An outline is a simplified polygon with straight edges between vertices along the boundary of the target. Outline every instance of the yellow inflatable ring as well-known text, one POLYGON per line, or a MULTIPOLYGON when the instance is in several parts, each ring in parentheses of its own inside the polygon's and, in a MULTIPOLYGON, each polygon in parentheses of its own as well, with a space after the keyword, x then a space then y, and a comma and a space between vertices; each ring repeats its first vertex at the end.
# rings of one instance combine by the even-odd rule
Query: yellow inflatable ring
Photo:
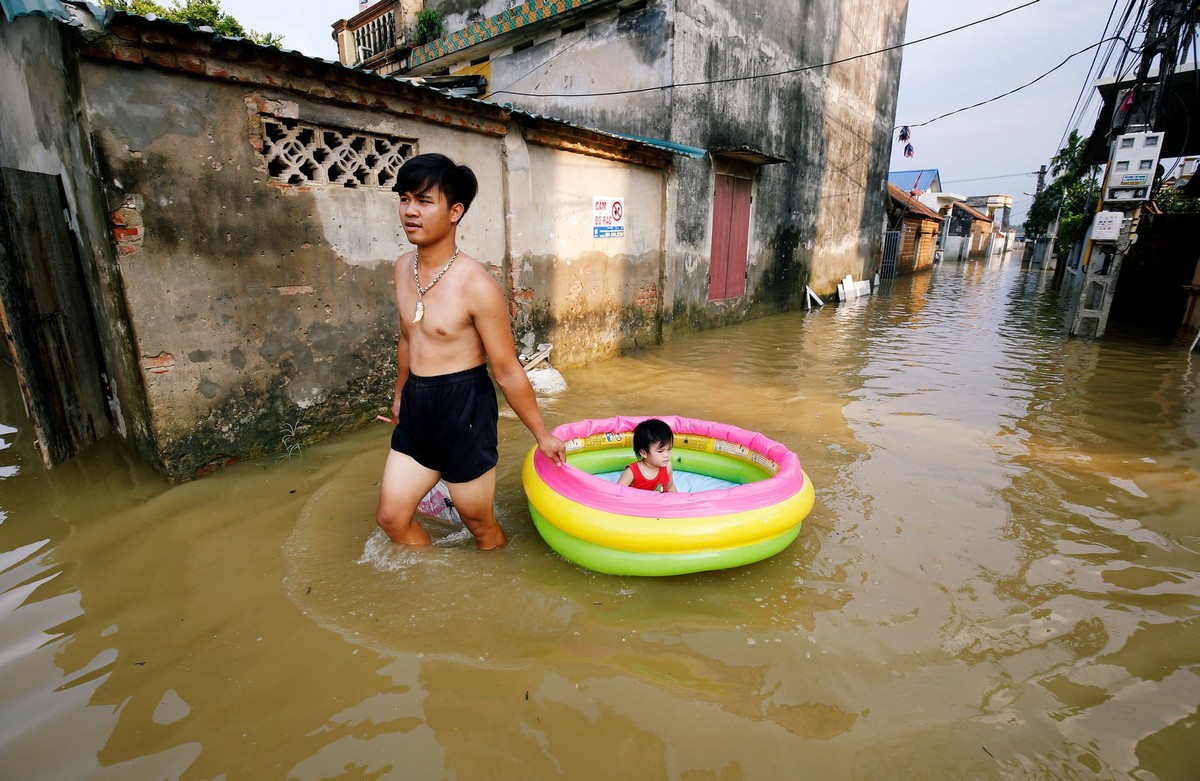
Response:
POLYGON ((737 483, 733 487, 692 493, 657 493, 621 486, 594 475, 620 470, 633 460, 632 430, 644 417, 624 417, 580 421, 560 426, 553 432, 567 443, 567 463, 559 468, 533 447, 524 463, 522 476, 531 516, 546 543, 566 559, 605 574, 668 575, 727 568, 762 560, 786 548, 795 538, 814 501, 813 489, 794 452, 762 435, 725 424, 682 417, 663 416, 674 433, 673 468, 737 483))

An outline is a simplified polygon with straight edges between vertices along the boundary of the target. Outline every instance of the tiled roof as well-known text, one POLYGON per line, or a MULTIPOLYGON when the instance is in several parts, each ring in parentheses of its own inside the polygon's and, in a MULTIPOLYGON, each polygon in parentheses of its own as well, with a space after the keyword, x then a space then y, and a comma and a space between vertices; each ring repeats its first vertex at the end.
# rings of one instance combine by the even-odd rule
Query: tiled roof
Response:
POLYGON ((944 217, 933 210, 910 195, 899 187, 889 182, 888 187, 889 196, 896 202, 910 212, 927 219, 936 220, 940 222, 944 220, 944 217))
POLYGON ((993 222, 993 219, 986 214, 966 204, 964 201, 954 202, 953 207, 964 211, 974 219, 989 222, 993 222))

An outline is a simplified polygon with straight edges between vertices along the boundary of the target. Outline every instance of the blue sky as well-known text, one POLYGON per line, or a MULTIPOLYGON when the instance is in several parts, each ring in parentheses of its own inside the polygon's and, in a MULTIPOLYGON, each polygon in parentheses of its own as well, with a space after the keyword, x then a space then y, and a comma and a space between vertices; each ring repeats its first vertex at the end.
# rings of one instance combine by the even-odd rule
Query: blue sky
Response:
MULTIPOLYGON (((1075 53, 1100 41, 1112 6, 1111 0, 1043 0, 997 19, 905 49, 895 124, 913 126, 938 116, 1005 93, 1047 72, 1075 53)), ((1078 123, 1069 122, 1084 85, 1084 99, 1094 94, 1088 76, 1096 49, 1090 49, 1032 86, 1003 99, 911 130, 914 158, 903 157, 903 143, 894 143, 890 169, 939 168, 944 190, 965 195, 1006 194, 1014 196, 1014 221, 1019 224, 1030 204, 1037 183, 1033 173, 1062 147, 1066 134, 1078 123)), ((918 39, 1023 5, 1028 0, 910 0, 906 41, 918 39)), ((1093 97, 1080 129, 1082 135, 1089 135, 1100 103, 1093 97)))
MULTIPOLYGON (((1043 0, 994 20, 905 48, 896 123, 913 126, 943 114, 1004 93, 1056 67, 1068 56, 1100 40, 1112 5, 1111 0, 1043 0)), ((915 157, 902 157, 903 143, 894 144, 891 169, 939 168, 944 189, 966 195, 1001 193, 1015 196, 1015 220, 1022 220, 1037 182, 1033 173, 1059 149, 1092 63, 1093 49, 1078 56, 1040 82, 1009 97, 911 130, 915 157)), ((337 59, 330 25, 357 13, 359 0, 223 0, 221 7, 251 29, 284 34, 284 46, 312 56, 337 59)), ((1023 5, 1030 0, 910 0, 906 40, 912 41, 1023 5)), ((1096 100, 1085 118, 1081 132, 1090 134, 1096 100)))

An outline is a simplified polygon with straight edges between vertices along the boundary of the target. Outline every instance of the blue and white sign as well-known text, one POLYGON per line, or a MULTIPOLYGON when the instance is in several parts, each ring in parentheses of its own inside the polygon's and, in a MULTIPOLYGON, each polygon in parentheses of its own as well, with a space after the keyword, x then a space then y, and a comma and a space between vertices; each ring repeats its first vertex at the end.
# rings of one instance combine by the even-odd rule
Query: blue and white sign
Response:
POLYGON ((617 196, 594 196, 592 218, 594 239, 624 237, 624 198, 617 196))

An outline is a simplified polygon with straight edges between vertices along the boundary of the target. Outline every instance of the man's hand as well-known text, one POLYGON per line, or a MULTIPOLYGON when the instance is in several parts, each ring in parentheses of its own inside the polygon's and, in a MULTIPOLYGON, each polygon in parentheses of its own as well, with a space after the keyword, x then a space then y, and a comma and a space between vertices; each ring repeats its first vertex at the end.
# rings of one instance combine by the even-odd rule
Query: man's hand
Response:
POLYGON ((539 449, 544 455, 552 460, 556 466, 562 466, 565 462, 566 452, 564 442, 560 439, 552 434, 547 433, 544 438, 539 439, 538 444, 539 449))

